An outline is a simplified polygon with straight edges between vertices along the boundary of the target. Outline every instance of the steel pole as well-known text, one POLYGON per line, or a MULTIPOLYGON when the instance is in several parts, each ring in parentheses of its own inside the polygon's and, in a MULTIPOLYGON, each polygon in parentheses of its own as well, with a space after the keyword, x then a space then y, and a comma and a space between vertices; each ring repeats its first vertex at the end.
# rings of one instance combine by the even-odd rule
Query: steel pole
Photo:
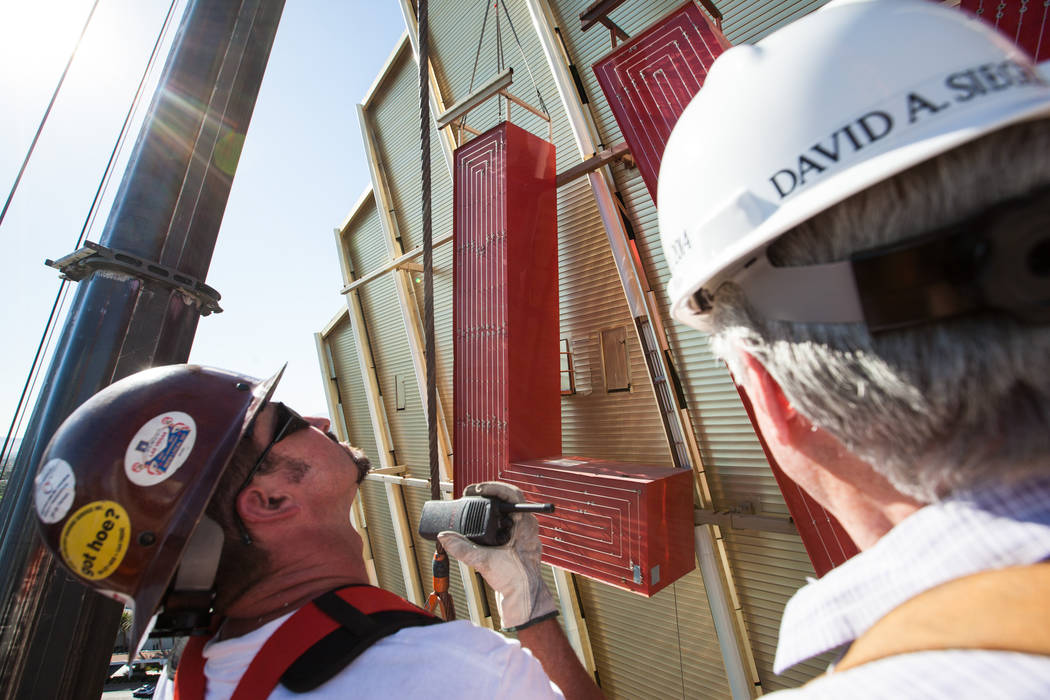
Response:
MULTIPOLYGON (((7 493, 0 506, 0 698, 98 698, 101 693, 121 611, 120 605, 86 589, 58 567, 37 537, 33 507, 33 480, 37 463, 56 427, 82 402, 111 382, 150 366, 186 361, 200 314, 200 300, 162 279, 108 270, 94 273, 80 284, 17 458, 7 493)), ((202 281, 206 276, 239 155, 285 0, 190 0, 100 241, 102 245, 148 262, 156 262, 202 281)))

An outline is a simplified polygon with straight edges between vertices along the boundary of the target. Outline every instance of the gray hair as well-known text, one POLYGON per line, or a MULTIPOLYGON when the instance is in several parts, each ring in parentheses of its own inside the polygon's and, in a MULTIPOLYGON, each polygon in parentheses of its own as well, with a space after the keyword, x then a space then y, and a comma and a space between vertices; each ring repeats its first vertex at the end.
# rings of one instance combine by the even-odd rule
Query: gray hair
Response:
MULTIPOLYGON (((738 286, 728 283, 716 292, 713 315, 713 346, 741 379, 739 351, 744 350, 764 365, 796 409, 882 473, 899 491, 928 503, 970 489, 989 479, 1014 480, 1037 472, 1050 473, 1050 325, 1026 325, 990 312, 871 335, 863 324, 812 324, 771 321, 756 316, 738 286)), ((768 251, 771 262, 778 265, 803 265, 843 260, 853 252, 909 238, 968 218, 996 202, 1022 195, 1050 181, 1050 119, 1005 128, 919 165, 846 200, 783 235, 768 251)))

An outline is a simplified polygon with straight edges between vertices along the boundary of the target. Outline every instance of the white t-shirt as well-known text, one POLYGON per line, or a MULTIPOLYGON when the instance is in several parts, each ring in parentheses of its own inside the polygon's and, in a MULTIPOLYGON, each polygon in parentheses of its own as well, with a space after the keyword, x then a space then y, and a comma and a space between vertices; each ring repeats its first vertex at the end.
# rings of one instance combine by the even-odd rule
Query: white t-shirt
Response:
MULTIPOLYGON (((404 629, 377 642, 329 681, 306 695, 293 693, 279 684, 269 696, 270 700, 370 698, 387 700, 416 695, 422 697, 563 698, 561 691, 549 680, 538 661, 516 641, 466 621, 453 622, 404 629)), ((206 700, 229 700, 248 665, 266 640, 289 616, 285 616, 243 636, 207 644, 203 651, 207 684, 206 700)), ((163 675, 153 698, 172 697, 163 675)))

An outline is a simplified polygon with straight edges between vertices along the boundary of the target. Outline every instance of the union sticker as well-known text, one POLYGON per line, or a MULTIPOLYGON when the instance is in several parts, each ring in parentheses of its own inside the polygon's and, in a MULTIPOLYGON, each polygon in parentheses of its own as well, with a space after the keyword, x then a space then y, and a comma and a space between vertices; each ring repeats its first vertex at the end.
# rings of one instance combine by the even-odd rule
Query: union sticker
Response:
POLYGON ((68 512, 74 500, 76 483, 75 477, 68 462, 59 458, 53 458, 47 462, 37 475, 35 481, 35 506, 40 520, 48 524, 56 523, 62 519, 68 512))
POLYGON ((185 462, 193 448, 197 431, 195 422, 191 416, 183 412, 171 411, 154 417, 140 428, 128 445, 125 456, 125 473, 130 481, 140 486, 151 486, 166 480, 185 462))
POLYGON ((119 567, 129 547, 131 526, 129 518, 124 508, 115 501, 102 500, 90 503, 80 508, 67 520, 60 537, 60 553, 71 570, 81 577, 90 580, 98 580, 108 577, 119 567))

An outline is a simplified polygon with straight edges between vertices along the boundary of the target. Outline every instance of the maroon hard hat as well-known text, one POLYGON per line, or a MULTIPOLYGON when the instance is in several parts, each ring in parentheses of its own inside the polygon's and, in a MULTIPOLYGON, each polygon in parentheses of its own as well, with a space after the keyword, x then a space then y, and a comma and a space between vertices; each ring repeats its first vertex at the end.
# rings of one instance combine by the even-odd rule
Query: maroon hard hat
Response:
MULTIPOLYGON (((207 505, 238 444, 256 415, 269 399, 284 369, 265 382, 233 372, 192 365, 172 365, 145 370, 111 384, 75 410, 56 431, 43 455, 35 482, 35 508, 43 539, 58 561, 87 586, 134 608, 132 634, 138 651, 184 557, 201 560, 200 552, 206 550, 212 577, 221 551, 221 530, 211 521, 199 528, 207 505), (211 542, 188 548, 197 555, 186 554, 191 538, 211 542)), ((202 586, 210 594, 211 579, 207 577, 202 586)))

